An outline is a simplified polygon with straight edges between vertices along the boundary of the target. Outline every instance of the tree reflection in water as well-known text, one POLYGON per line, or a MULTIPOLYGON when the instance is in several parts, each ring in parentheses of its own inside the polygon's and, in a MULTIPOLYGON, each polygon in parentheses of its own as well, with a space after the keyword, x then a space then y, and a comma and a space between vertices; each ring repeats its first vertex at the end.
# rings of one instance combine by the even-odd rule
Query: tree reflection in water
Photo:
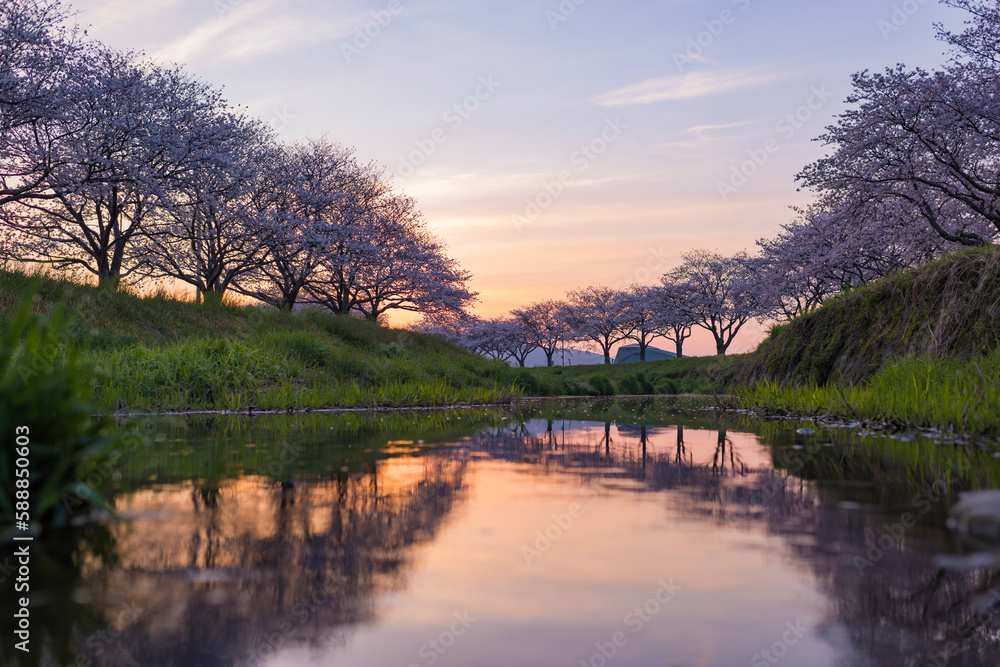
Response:
POLYGON ((973 466, 994 464, 984 454, 979 461, 918 474, 900 465, 894 470, 873 454, 855 447, 848 456, 837 446, 792 447, 787 427, 781 437, 763 437, 780 466, 746 464, 726 428, 717 428, 712 456, 698 463, 686 443, 683 424, 672 428, 618 424, 616 442, 609 422, 571 424, 566 437, 573 445, 552 446, 553 421, 549 421, 543 435, 532 435, 540 425, 519 424, 514 429, 496 429, 479 435, 469 445, 496 458, 541 465, 547 471, 578 475, 585 484, 596 484, 617 476, 639 481, 638 493, 669 490, 682 518, 696 518, 733 531, 758 526, 784 540, 794 558, 807 563, 830 602, 830 627, 838 623, 847 630, 849 665, 900 665, 966 667, 1000 664, 1000 572, 991 568, 943 569, 937 555, 961 549, 943 526, 947 507, 968 484, 973 466))
POLYGON ((102 665, 260 665, 281 647, 304 645, 321 648, 343 641, 345 628, 375 618, 374 596, 404 587, 411 547, 431 539, 454 503, 464 497, 466 461, 463 457, 430 454, 414 460, 397 459, 390 462, 404 476, 380 481, 380 473, 337 473, 327 480, 303 482, 248 477, 209 488, 181 484, 137 492, 121 503, 122 511, 141 520, 115 528, 121 559, 110 575, 100 567, 85 573, 90 588, 108 609, 126 603, 148 611, 124 629, 110 646, 85 647, 82 654, 102 665))
MULTIPOLYGON (((795 440, 794 429, 720 420, 715 426, 703 418, 642 417, 642 405, 614 413, 601 404, 577 406, 572 420, 543 410, 483 428, 482 418, 457 428, 449 417, 438 416, 439 442, 454 446, 429 450, 415 445, 427 425, 396 423, 388 435, 384 426, 358 420, 340 445, 299 448, 298 463, 283 465, 280 474, 268 474, 273 457, 261 446, 232 447, 233 443, 263 442, 262 436, 226 421, 227 437, 194 449, 182 432, 127 470, 130 487, 118 494, 117 507, 134 521, 112 526, 101 540, 68 538, 58 560, 59 580, 35 621, 49 633, 39 664, 257 666, 283 649, 324 651, 342 645, 356 626, 378 620, 378 596, 406 588, 415 546, 433 539, 456 504, 465 500, 470 467, 480 458, 514 463, 539 475, 559 475, 610 493, 662 494, 670 518, 707 523, 719 531, 757 531, 780 539, 798 569, 804 563, 829 602, 827 628, 841 628, 845 636, 827 638, 841 647, 847 665, 944 665, 959 667, 1000 663, 997 572, 991 569, 943 569, 935 556, 962 552, 944 526, 947 507, 965 487, 995 483, 996 460, 932 446, 913 455, 915 445, 859 446, 848 433, 840 443, 795 440), (147 481, 155 458, 160 483, 147 481), (73 664, 71 647, 83 653, 73 664)), ((276 442, 298 442, 300 429, 266 423, 276 442)), ((308 433, 330 433, 329 423, 317 417, 308 433)), ((3 641, 3 660, 12 655, 8 639, 3 641)))

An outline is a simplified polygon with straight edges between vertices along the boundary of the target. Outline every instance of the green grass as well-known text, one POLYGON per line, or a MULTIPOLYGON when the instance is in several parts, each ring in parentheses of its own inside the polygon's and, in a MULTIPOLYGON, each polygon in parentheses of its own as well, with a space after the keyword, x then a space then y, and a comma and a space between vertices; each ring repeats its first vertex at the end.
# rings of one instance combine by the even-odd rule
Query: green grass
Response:
MULTIPOLYGON (((102 410, 175 411, 198 409, 255 409, 403 407, 504 403, 526 394, 522 376, 503 362, 488 362, 439 338, 386 327, 372 322, 315 311, 291 313, 230 304, 208 306, 177 300, 164 293, 141 296, 126 289, 108 290, 64 279, 41 278, 32 307, 34 314, 46 314, 61 302, 74 317, 64 336, 79 349, 82 360, 97 369, 93 399, 102 410)), ((8 328, 16 306, 33 281, 33 276, 0 270, 0 334, 8 328)))
POLYGON ((928 264, 891 275, 870 285, 847 292, 828 301, 820 309, 773 328, 754 354, 747 371, 741 378, 744 382, 765 381, 822 385, 834 380, 857 384, 868 380, 888 363, 901 358, 948 357, 967 359, 988 354, 1000 344, 1000 245, 955 252, 928 264))
POLYGON ((520 382, 536 394, 557 396, 648 395, 705 394, 728 393, 740 366, 745 362, 748 355, 729 355, 725 356, 697 357, 612 365, 590 365, 525 369, 523 373, 534 379, 520 382))
POLYGON ((734 378, 743 405, 755 411, 817 416, 883 423, 896 428, 920 427, 997 437, 1000 432, 1000 247, 993 246, 957 251, 928 264, 898 273, 830 300, 816 311, 774 328, 734 378))
MULTIPOLYGON (((106 507, 102 492, 109 481, 99 467, 119 440, 110 419, 92 417, 95 408, 91 401, 90 367, 66 340, 64 311, 56 309, 44 319, 32 316, 29 296, 12 312, 0 338, 0 434, 0 518, 5 526, 17 521, 38 521, 50 526, 65 527, 75 515, 106 507)), ((4 530, 0 530, 0 540, 5 539, 4 530)))
POLYGON ((872 420, 898 427, 912 426, 960 431, 964 433, 1000 436, 1000 348, 988 354, 969 359, 960 359, 952 357, 923 359, 907 358, 891 362, 868 381, 857 386, 835 381, 820 385, 813 383, 781 385, 773 382, 759 383, 740 393, 745 407, 765 411, 777 411, 796 416, 807 415, 828 415, 839 419, 872 420))

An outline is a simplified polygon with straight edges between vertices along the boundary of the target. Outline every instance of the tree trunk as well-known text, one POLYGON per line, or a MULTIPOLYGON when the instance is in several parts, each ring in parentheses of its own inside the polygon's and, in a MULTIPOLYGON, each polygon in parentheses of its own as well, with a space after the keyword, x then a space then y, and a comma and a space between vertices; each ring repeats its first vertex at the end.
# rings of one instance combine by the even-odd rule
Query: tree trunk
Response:
POLYGON ((293 311, 301 289, 300 287, 296 287, 284 291, 282 302, 280 309, 282 310, 293 311))
POLYGON ((644 469, 647 461, 647 444, 648 438, 646 425, 642 425, 641 427, 640 435, 642 450, 642 463, 644 469))
POLYGON ((676 354, 677 358, 682 358, 683 340, 684 339, 678 338, 675 345, 676 349, 676 354))
POLYGON ((212 289, 202 292, 203 305, 206 307, 219 307, 223 302, 224 292, 212 289))
POLYGON ((106 275, 100 275, 98 279, 98 285, 100 289, 107 289, 111 291, 117 291, 120 285, 121 275, 108 274, 106 275))

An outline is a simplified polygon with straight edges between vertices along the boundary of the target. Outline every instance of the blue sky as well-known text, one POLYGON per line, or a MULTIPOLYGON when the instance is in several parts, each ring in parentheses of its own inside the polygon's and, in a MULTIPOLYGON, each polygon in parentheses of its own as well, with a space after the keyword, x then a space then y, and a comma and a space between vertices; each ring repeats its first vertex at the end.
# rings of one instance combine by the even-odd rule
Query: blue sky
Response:
MULTIPOLYGON (((398 186, 418 199, 430 224, 474 277, 482 300, 477 312, 490 315, 585 284, 649 283, 679 261, 680 251, 701 247, 727 252, 754 247, 755 239, 773 234, 790 216, 789 205, 807 203, 809 194, 796 192, 794 173, 824 152, 813 140, 843 107, 852 72, 903 63, 931 67, 942 61, 943 44, 934 39, 934 21, 960 28, 964 15, 930 0, 852 0, 833 2, 626 0, 381 0, 320 3, 301 0, 83 0, 72 3, 91 35, 111 45, 140 49, 161 60, 182 62, 195 74, 225 89, 228 98, 274 124, 288 140, 324 134, 387 166, 398 186)), ((734 344, 734 350, 754 347, 755 332, 734 344)), ((690 351, 710 353, 709 341, 698 338, 690 351)))

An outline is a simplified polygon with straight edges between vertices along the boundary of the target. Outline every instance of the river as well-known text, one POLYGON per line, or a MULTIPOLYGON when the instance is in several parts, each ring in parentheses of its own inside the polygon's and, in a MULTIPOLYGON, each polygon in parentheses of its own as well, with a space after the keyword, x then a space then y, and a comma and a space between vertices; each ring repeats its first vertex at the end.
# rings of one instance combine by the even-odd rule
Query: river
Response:
POLYGON ((962 490, 998 485, 998 459, 974 446, 867 434, 852 428, 797 432, 805 425, 716 414, 686 402, 645 399, 542 401, 514 408, 383 413, 159 417, 125 421, 139 436, 114 471, 114 504, 123 519, 97 521, 42 549, 35 579, 42 584, 34 620, 38 650, 27 664, 208 667, 637 666, 645 667, 991 665, 1000 663, 997 568, 984 564, 946 528, 947 512, 962 490))

